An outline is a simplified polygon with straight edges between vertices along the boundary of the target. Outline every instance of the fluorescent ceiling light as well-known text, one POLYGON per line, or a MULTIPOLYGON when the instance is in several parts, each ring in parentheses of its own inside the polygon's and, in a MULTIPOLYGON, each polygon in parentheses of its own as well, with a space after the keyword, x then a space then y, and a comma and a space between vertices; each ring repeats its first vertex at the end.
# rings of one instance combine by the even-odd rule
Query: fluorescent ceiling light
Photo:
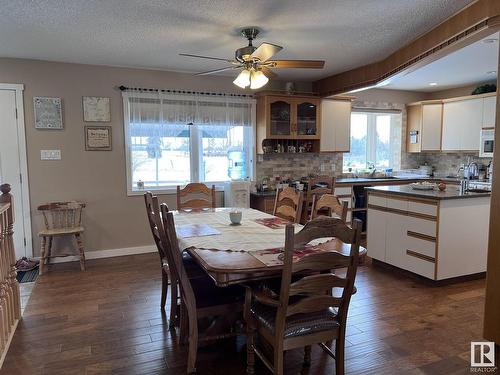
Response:
POLYGON ((488 74, 492 74, 492 75, 497 73, 497 71, 489 71, 485 73, 488 74))
POLYGON ((437 86, 438 85, 437 82, 432 82, 428 84, 431 86, 437 86))

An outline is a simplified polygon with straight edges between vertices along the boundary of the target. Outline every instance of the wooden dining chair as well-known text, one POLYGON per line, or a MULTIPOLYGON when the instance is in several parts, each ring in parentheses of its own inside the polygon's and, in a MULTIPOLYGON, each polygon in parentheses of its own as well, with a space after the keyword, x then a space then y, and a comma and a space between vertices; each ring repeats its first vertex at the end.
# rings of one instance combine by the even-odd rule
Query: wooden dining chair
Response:
POLYGON ((321 214, 321 211, 326 211, 325 213, 329 216, 336 215, 345 223, 347 218, 348 208, 348 202, 344 201, 340 201, 340 199, 332 194, 324 194, 319 197, 313 196, 313 199, 311 211, 310 220, 313 220, 321 214))
POLYGON ((311 214, 312 202, 314 197, 318 198, 324 194, 333 194, 334 184, 335 178, 330 176, 318 176, 309 180, 308 184, 308 188, 305 195, 304 206, 301 219, 301 223, 304 224, 310 219, 311 214))
POLYGON ((303 193, 291 187, 286 187, 282 189, 277 191, 273 213, 273 215, 295 223, 299 223, 301 218, 302 209, 303 203, 303 193))
POLYGON ((236 285, 223 288, 218 288, 212 281, 208 282, 199 278, 189 279, 183 263, 175 228, 174 217, 165 204, 161 204, 161 209, 163 225, 165 229, 164 236, 169 242, 169 248, 174 268, 179 280, 181 296, 181 332, 180 339, 181 343, 188 342, 188 355, 187 372, 192 373, 196 371, 196 359, 199 342, 216 340, 238 335, 233 325, 240 319, 243 309, 244 291, 242 287, 236 285), (205 331, 201 331, 201 319, 212 319, 212 322, 205 331))
POLYGON ((283 375, 283 352, 296 348, 304 348, 304 365, 310 365, 311 345, 317 344, 329 355, 335 359, 336 375, 344 375, 344 356, 346 321, 350 299, 355 289, 354 284, 358 261, 361 230, 361 222, 355 218, 352 230, 341 219, 322 217, 307 223, 301 231, 294 236, 294 225, 288 224, 286 228, 284 259, 281 287, 278 297, 248 286, 245 301, 245 319, 247 323, 247 373, 254 373, 255 353, 274 374, 283 375), (294 248, 299 248, 315 239, 334 236, 346 244, 351 244, 349 256, 336 252, 320 252, 311 254, 293 262, 294 248), (263 350, 255 345, 256 333, 273 347, 273 360, 267 358, 263 350), (346 277, 342 277, 332 274, 329 269, 347 267, 346 277), (335 354, 329 347, 332 340, 335 340, 335 354), (304 271, 310 272, 304 277, 304 271), (336 290, 342 293, 331 293, 336 290))
MULTIPOLYGON (((147 215, 152 235, 156 245, 160 259, 162 278, 162 287, 160 307, 164 311, 166 303, 169 285, 169 274, 172 274, 173 270, 170 270, 167 252, 165 248, 168 244, 163 243, 160 236, 163 224, 160 215, 160 209, 157 196, 153 196, 152 192, 146 192, 144 195, 147 215)), ((178 324, 178 279, 173 274, 170 281, 170 296, 171 296, 169 325, 172 327, 178 324)))
POLYGON ((55 237, 70 237, 75 240, 80 259, 80 269, 85 272, 85 256, 83 242, 81 236, 84 231, 82 224, 82 210, 86 207, 85 203, 74 201, 68 202, 54 202, 38 206, 38 210, 42 212, 44 221, 45 229, 41 230, 38 234, 41 239, 41 256, 39 270, 39 274, 42 275, 46 265, 52 257, 59 257, 72 256, 75 254, 60 254, 52 255, 53 241, 55 237))
MULTIPOLYGON (((164 233, 163 223, 160 212, 160 207, 157 196, 155 196, 150 192, 146 192, 144 195, 147 215, 152 235, 156 245, 160 259, 162 278, 162 287, 160 307, 164 311, 170 283, 170 312, 169 325, 171 328, 179 325, 180 311, 178 287, 179 283, 175 268, 171 267, 172 262, 168 248, 170 244, 165 237, 161 238, 164 233)), ((182 256, 182 261, 187 272, 188 278, 203 278, 207 281, 210 281, 208 276, 196 263, 188 254, 184 253, 182 256)), ((165 210, 168 211, 167 205, 165 210)))
POLYGON ((177 185, 177 209, 180 210, 203 209, 210 208, 215 209, 216 203, 215 184, 210 188, 202 183, 189 183, 183 188, 177 185))

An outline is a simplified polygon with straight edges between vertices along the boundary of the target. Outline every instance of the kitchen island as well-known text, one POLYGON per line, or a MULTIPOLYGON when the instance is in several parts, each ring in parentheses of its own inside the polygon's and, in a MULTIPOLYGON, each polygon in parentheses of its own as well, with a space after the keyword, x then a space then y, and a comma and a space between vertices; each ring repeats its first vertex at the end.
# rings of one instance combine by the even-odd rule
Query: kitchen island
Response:
POLYGON ((450 186, 443 192, 436 190, 415 190, 409 185, 392 186, 367 187, 368 199, 367 255, 376 260, 417 274, 433 280, 441 280, 462 276, 482 273, 486 271, 490 202, 490 193, 486 192, 461 194, 456 186, 450 186))

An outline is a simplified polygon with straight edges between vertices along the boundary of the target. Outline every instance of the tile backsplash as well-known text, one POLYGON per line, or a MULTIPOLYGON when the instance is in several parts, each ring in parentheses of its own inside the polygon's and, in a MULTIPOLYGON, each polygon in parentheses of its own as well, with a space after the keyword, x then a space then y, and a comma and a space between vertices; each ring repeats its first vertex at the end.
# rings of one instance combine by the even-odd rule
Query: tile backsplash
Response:
POLYGON ((487 166, 491 160, 491 158, 479 158, 477 153, 427 153, 403 153, 402 162, 402 169, 411 169, 416 168, 426 163, 434 167, 434 175, 440 177, 456 175, 458 169, 462 164, 466 163, 468 158, 477 163, 479 167, 483 165, 487 166))
POLYGON ((342 172, 342 166, 343 160, 342 153, 328 154, 295 154, 286 153, 282 154, 273 154, 257 155, 256 170, 256 180, 259 181, 263 178, 278 175, 284 178, 296 178, 305 177, 310 174, 335 175, 340 175, 342 172))

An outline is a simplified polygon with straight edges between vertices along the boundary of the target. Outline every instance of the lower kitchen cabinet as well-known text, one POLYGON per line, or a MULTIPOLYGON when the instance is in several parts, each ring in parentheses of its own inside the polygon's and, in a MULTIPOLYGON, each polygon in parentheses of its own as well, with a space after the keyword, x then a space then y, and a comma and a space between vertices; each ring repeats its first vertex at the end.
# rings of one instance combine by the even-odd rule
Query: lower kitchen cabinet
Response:
POLYGON ((367 254, 372 258, 433 280, 439 280, 485 272, 486 266, 490 197, 484 197, 443 200, 421 199, 369 192, 368 200, 367 254))

